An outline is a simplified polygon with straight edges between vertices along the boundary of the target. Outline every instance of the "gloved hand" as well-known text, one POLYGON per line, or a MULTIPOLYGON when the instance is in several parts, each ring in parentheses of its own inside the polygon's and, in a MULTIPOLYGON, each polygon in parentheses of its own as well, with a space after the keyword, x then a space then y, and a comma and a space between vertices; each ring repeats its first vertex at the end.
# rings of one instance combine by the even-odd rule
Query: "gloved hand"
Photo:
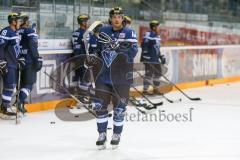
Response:
POLYGON ((101 110, 102 106, 102 104, 97 102, 93 102, 92 104, 91 102, 91 106, 92 110, 97 111, 97 110, 101 110))
POLYGON ((85 61, 84 65, 86 68, 90 68, 97 64, 98 59, 97 55, 93 54, 89 54, 91 55, 88 55, 85 61))
POLYGON ((119 47, 119 42, 112 39, 110 36, 103 32, 100 32, 98 36, 98 42, 105 44, 105 46, 108 46, 106 47, 112 50, 117 50, 119 47))
POLYGON ((160 57, 159 57, 162 65, 166 64, 166 59, 164 55, 160 55, 160 57))
POLYGON ((127 50, 132 47, 132 44, 134 43, 130 42, 119 42, 119 49, 123 50, 127 50))
POLYGON ((113 50, 117 50, 119 47, 120 46, 118 42, 116 41, 111 41, 110 44, 110 49, 113 50))
POLYGON ((4 74, 8 73, 7 62, 4 60, 0 60, 0 74, 2 75, 6 75, 4 74))
POLYGON ((40 71, 42 67, 43 63, 43 58, 42 57, 38 57, 35 61, 34 64, 34 68, 36 71, 40 71))
POLYGON ((20 57, 18 60, 18 65, 20 70, 22 70, 25 66, 26 65, 25 58, 24 57, 20 57))

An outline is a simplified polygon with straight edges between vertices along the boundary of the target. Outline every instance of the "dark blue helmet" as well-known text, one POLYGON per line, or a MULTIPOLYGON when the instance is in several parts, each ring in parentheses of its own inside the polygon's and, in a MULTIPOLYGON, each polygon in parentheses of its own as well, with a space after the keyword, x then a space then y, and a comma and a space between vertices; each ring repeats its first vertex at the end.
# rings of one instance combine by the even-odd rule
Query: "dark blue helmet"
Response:
POLYGON ((111 17, 115 14, 123 15, 123 11, 121 7, 116 7, 112 8, 109 12, 109 16, 111 17))
POLYGON ((11 23, 14 21, 16 21, 20 19, 20 14, 15 12, 11 12, 13 13, 9 13, 8 18, 8 22, 11 23))
POLYGON ((80 15, 77 17, 78 24, 81 24, 85 21, 89 20, 89 16, 84 14, 80 15))
POLYGON ((159 25, 160 23, 160 22, 156 20, 152 20, 149 24, 151 29, 153 29, 153 27, 155 27, 159 25))

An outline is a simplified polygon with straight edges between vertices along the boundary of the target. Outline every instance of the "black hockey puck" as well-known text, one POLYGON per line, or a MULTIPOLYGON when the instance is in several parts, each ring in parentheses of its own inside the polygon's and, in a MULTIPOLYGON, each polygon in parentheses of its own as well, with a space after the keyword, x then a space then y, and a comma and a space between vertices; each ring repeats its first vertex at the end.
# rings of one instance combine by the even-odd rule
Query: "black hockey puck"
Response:
POLYGON ((73 116, 76 118, 77 118, 80 116, 78 115, 73 116))
POLYGON ((55 122, 53 121, 51 121, 50 124, 55 124, 55 122))
POLYGON ((106 129, 110 130, 113 128, 109 127, 106 129))

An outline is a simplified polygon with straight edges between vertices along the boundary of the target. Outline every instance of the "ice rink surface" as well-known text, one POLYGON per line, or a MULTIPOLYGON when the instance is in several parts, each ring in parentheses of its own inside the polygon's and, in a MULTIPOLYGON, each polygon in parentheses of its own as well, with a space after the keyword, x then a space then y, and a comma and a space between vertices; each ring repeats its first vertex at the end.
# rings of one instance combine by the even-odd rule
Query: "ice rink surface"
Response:
MULTIPOLYGON (((97 151, 95 144, 97 136, 95 120, 80 122, 65 122, 58 119, 53 111, 48 111, 29 114, 21 120, 20 125, 15 125, 14 121, 6 121, 0 120, 0 159, 3 160, 240 160, 240 83, 231 83, 229 84, 217 85, 208 87, 184 90, 190 97, 201 97, 203 101, 190 101, 178 92, 173 92, 165 95, 172 99, 182 98, 183 102, 171 104, 166 101, 157 97, 151 98, 155 101, 163 100, 165 105, 159 107, 155 112, 159 117, 151 121, 150 118, 143 115, 139 115, 136 109, 130 106, 128 108, 128 115, 137 116, 130 122, 130 116, 125 124, 120 145, 117 150, 112 150, 109 144, 112 133, 109 129, 108 134, 107 150, 97 151), (160 109, 167 115, 189 115, 186 122, 174 120, 170 122, 171 119, 163 121, 159 119, 160 109), (190 108, 193 108, 191 115, 190 120, 190 108), (55 121, 55 125, 50 123, 55 121)), ((111 127, 112 120, 109 124, 111 127)))

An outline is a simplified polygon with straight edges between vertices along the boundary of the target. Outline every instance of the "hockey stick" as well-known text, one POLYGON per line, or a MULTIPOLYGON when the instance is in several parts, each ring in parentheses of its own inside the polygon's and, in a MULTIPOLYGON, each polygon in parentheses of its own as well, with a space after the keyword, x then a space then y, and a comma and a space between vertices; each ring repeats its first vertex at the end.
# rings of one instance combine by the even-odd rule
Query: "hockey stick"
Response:
POLYGON ((89 50, 88 52, 89 44, 87 40, 87 39, 91 33, 92 34, 93 34, 97 32, 96 29, 97 28, 102 26, 104 24, 100 21, 95 21, 85 32, 83 35, 83 39, 86 53, 87 56, 89 56, 89 50))
POLYGON ((18 75, 18 82, 17 86, 18 84, 17 88, 16 101, 16 114, 15 123, 16 125, 20 123, 20 119, 18 119, 18 109, 20 105, 20 101, 19 97, 20 91, 20 86, 21 82, 20 84, 21 78, 21 71, 19 68, 18 75))
MULTIPOLYGON (((62 89, 72 98, 79 103, 81 103, 81 101, 72 94, 64 87, 59 83, 61 82, 59 82, 52 77, 52 76, 47 73, 46 74, 46 70, 44 73, 53 81, 62 89)), ((88 108, 87 106, 83 105, 84 108, 91 114, 96 118, 97 118, 97 116, 94 112, 94 111, 88 108)), ((112 115, 113 114, 108 114, 108 117, 111 117, 112 115)))
MULTIPOLYGON (((89 44, 87 40, 88 36, 90 39, 89 35, 90 37, 90 34, 93 34, 97 32, 96 28, 100 27, 104 24, 100 21, 95 21, 85 32, 83 35, 83 40, 85 48, 87 61, 89 61, 90 56, 88 55, 90 55, 89 52, 89 44)), ((88 69, 90 70, 90 76, 93 78, 94 77, 92 69, 87 65, 84 63, 84 66, 88 69)))
MULTIPOLYGON (((166 99, 169 103, 175 103, 183 101, 182 100, 181 98, 176 100, 172 100, 167 97, 163 94, 161 94, 162 97, 166 99)), ((149 80, 147 81, 151 84, 153 83, 149 81, 151 80, 146 79, 143 75, 142 76, 140 72, 134 69, 135 72, 143 79, 149 80)))
POLYGON ((98 31, 95 30, 97 29, 95 28, 100 27, 104 24, 100 21, 95 21, 95 22, 91 24, 91 26, 87 29, 83 35, 83 39, 86 40, 88 39, 86 38, 90 35, 88 34, 93 34, 98 31))
POLYGON ((131 103, 137 107, 142 107, 146 109, 147 110, 155 109, 154 106, 151 105, 153 104, 149 105, 146 103, 141 102, 141 100, 139 100, 132 96, 133 97, 129 97, 131 98, 129 99, 131 103))
POLYGON ((193 101, 198 101, 202 99, 199 97, 194 97, 194 98, 189 96, 184 92, 175 84, 169 80, 166 76, 162 75, 162 77, 174 86, 177 90, 181 92, 184 96, 193 101))
POLYGON ((143 92, 141 92, 133 85, 130 86, 137 92, 147 101, 154 106, 152 107, 143 107, 148 110, 152 109, 156 109, 158 106, 163 105, 163 102, 154 103, 147 97, 143 94, 141 93, 143 92))
MULTIPOLYGON (((179 91, 186 97, 190 100, 194 101, 198 101, 202 99, 199 97, 195 97, 193 98, 189 96, 184 92, 175 84, 171 81, 165 76, 161 74, 162 77, 171 84, 179 91)), ((155 70, 157 69, 151 65, 150 64, 151 68, 153 68, 155 70)))
MULTIPOLYGON (((144 108, 148 105, 146 104, 140 104, 142 103, 138 101, 140 100, 138 100, 134 97, 133 96, 129 98, 129 100, 134 106, 135 104, 135 109, 139 111, 139 112, 143 114, 147 114, 147 112, 139 108, 142 107, 144 108)), ((151 108, 154 109, 156 108, 151 108)))
POLYGON ((148 105, 144 102, 135 98, 134 96, 131 96, 129 99, 132 104, 138 107, 139 107, 143 106, 141 107, 146 106, 148 105))
POLYGON ((166 99, 169 103, 178 103, 182 101, 182 99, 180 98, 176 100, 172 100, 167 97, 163 94, 161 96, 166 99))
POLYGON ((139 112, 146 115, 147 114, 146 111, 143 110, 137 107, 135 107, 139 112))
POLYGON ((129 100, 134 106, 135 104, 135 109, 137 109, 140 113, 145 114, 147 114, 146 111, 143 110, 138 107, 143 107, 147 105, 147 104, 142 105, 139 101, 140 100, 138 100, 134 97, 133 96, 129 98, 129 100), (131 100, 131 98, 132 98, 132 99, 131 100))

